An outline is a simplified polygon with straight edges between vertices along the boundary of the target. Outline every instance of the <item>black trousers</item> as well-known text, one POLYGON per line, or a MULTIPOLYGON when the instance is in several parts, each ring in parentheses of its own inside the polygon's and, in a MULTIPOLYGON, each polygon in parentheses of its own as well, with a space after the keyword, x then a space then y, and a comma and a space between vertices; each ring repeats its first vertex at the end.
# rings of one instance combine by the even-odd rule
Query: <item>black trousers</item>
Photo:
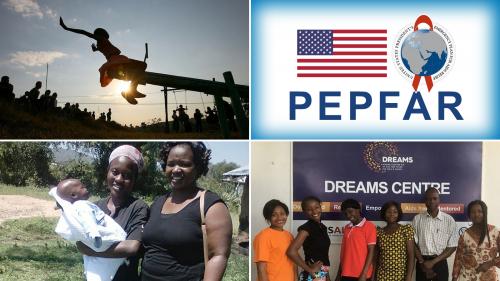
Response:
MULTIPOLYGON (((430 281, 428 280, 437 281, 448 281, 449 276, 448 265, 446 259, 444 260, 439 262, 433 267, 433 271, 437 274, 434 278, 430 279, 427 279, 425 273, 421 270, 420 266, 421 265, 417 263, 416 270, 416 281, 430 281)), ((424 260, 430 260, 436 257, 437 256, 423 256, 424 260)))

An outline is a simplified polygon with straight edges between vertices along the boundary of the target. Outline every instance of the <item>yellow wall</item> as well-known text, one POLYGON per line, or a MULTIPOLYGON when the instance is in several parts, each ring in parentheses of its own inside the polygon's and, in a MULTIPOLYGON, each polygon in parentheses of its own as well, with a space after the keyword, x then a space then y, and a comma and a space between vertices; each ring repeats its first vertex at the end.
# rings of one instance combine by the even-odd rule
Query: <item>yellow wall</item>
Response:
MULTIPOLYGON (((291 142, 253 142, 251 152, 251 173, 252 177, 251 182, 251 218, 252 222, 251 226, 252 240, 257 233, 267 226, 262 214, 262 209, 265 203, 271 199, 277 199, 284 202, 290 206, 291 198, 291 163, 292 159, 291 150, 292 147, 291 142)), ((489 223, 500 226, 500 179, 500 142, 483 142, 483 160, 482 191, 482 199, 488 205, 489 223)), ((332 263, 333 272, 330 273, 336 274, 338 266, 339 245, 332 244, 330 248, 330 259, 332 263)), ((256 268, 252 262, 252 280, 256 280, 256 268)), ((290 217, 285 227, 287 230, 291 231, 290 217)), ((448 259, 449 266, 452 266, 454 255, 448 259)))

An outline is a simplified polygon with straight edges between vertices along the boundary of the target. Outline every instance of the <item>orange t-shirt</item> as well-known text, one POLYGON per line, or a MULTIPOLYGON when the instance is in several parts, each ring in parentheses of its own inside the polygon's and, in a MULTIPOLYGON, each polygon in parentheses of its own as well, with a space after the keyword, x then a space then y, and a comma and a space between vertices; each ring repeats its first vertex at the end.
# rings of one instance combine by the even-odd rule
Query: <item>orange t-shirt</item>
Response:
POLYGON ((285 230, 281 231, 270 228, 266 228, 256 235, 254 242, 254 262, 266 262, 267 274, 269 281, 291 281, 295 280, 294 263, 287 257, 286 252, 293 239, 293 237, 291 233, 285 230))
MULTIPOLYGON (((353 226, 351 223, 345 226, 341 250, 341 254, 342 276, 359 278, 366 260, 368 252, 368 245, 376 245, 376 228, 373 223, 364 218, 358 225, 353 226)), ((374 267, 371 264, 365 277, 370 278, 374 267)))

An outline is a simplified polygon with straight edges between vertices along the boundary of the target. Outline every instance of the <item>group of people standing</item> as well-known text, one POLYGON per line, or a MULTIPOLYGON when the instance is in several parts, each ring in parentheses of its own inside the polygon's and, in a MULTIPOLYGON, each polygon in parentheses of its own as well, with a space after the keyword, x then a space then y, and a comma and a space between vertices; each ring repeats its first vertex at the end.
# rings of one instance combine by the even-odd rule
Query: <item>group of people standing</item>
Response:
MULTIPOLYGON (((175 132, 180 132, 182 128, 183 132, 192 132, 193 130, 189 115, 185 112, 189 109, 181 104, 177 108, 172 111, 172 130, 175 132)), ((226 117, 228 126, 231 131, 236 131, 237 129, 235 119, 235 115, 234 111, 232 107, 227 101, 223 100, 225 116, 226 117)), ((207 126, 217 126, 219 119, 217 108, 212 109, 211 107, 207 107, 205 114, 205 118, 207 126)), ((193 115, 195 123, 194 130, 196 132, 203 132, 202 119, 204 116, 200 110, 201 109, 196 108, 193 115)))
MULTIPOLYGON (((500 245, 499 229, 487 223, 487 206, 483 201, 477 200, 470 202, 467 207, 467 212, 472 224, 459 238, 455 220, 449 215, 439 210, 439 192, 433 188, 428 188, 425 194, 426 212, 416 215, 411 224, 399 224, 403 214, 400 204, 394 201, 389 201, 382 206, 380 213, 381 219, 387 223, 384 227, 379 228, 362 216, 360 203, 353 199, 348 199, 341 203, 341 210, 349 223, 344 228, 338 268, 334 281, 366 280, 389 281, 407 281, 414 280, 414 269, 417 281, 431 280, 436 281, 448 281, 450 276, 446 259, 456 251, 451 277, 453 281, 499 281, 496 270, 500 265, 499 249, 500 245)), ((299 227, 295 239, 284 227, 290 212, 286 204, 274 199, 266 203, 263 210, 264 217, 270 226, 256 235, 254 242, 254 261, 257 265, 258 281, 286 280, 315 281, 332 280, 330 273, 329 247, 330 241, 326 227, 321 221, 321 201, 313 196, 303 198, 301 206, 308 221, 299 227), (300 248, 304 249, 304 259, 299 254, 300 248), (301 268, 299 275, 297 267, 301 268)))

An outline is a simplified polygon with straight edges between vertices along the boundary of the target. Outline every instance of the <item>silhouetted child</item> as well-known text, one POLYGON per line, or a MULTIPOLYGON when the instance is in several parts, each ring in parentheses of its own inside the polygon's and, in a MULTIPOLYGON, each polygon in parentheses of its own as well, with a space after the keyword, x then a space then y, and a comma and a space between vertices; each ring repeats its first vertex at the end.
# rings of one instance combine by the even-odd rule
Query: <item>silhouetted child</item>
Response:
MULTIPOLYGON (((143 73, 148 65, 145 62, 134 60, 119 54, 122 52, 110 42, 108 32, 102 28, 95 29, 93 34, 84 30, 71 28, 67 27, 64 23, 62 17, 60 17, 60 24, 65 30, 84 35, 97 41, 97 45, 93 44, 91 46, 93 51, 99 51, 106 57, 107 62, 102 65, 99 70, 100 74, 100 82, 102 87, 106 86, 114 79, 108 75, 108 71, 123 68, 128 71, 138 72, 143 73)), ((132 79, 130 86, 130 90, 121 93, 124 98, 131 104, 137 104, 136 98, 143 98, 145 95, 137 91, 138 82, 136 77, 131 77, 132 79)))
POLYGON ((175 132, 179 132, 179 117, 177 115, 177 111, 175 110, 173 110, 173 115, 171 116, 173 121, 173 131, 175 132))
POLYGON ((212 107, 207 107, 207 110, 205 111, 206 115, 206 120, 208 124, 213 124, 217 122, 216 116, 214 111, 210 108, 212 107))
POLYGON ((195 109, 194 117, 195 121, 195 131, 198 132, 202 132, 202 115, 199 109, 195 109))
POLYGON ((107 122, 111 122, 111 114, 112 116, 111 108, 109 108, 108 113, 106 114, 107 120, 107 122))

